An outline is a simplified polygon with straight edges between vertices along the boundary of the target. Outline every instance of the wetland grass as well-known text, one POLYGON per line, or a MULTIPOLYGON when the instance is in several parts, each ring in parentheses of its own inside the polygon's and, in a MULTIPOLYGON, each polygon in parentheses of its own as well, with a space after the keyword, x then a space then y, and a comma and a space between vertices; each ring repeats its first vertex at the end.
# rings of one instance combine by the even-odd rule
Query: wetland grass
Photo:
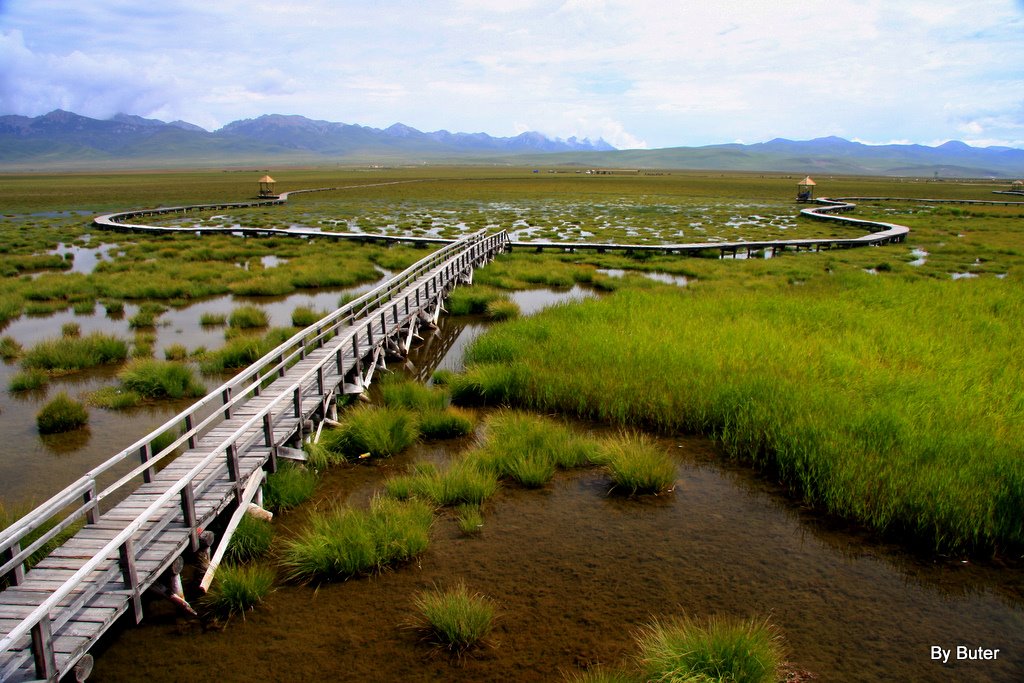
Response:
POLYGON ((473 430, 473 420, 462 412, 454 408, 450 408, 443 410, 437 410, 424 412, 419 415, 418 422, 420 437, 425 440, 443 440, 457 438, 469 435, 473 430))
POLYGON ((227 324, 227 314, 205 312, 200 315, 200 325, 205 327, 218 326, 222 326, 227 324))
POLYGON ((482 513, 479 505, 471 504, 462 504, 456 507, 456 519, 458 527, 463 534, 470 535, 478 534, 482 532, 484 522, 482 513))
POLYGON ((288 571, 289 580, 302 582, 341 579, 377 571, 394 564, 411 560, 427 548, 429 541, 429 530, 433 520, 433 510, 427 503, 418 500, 400 501, 391 498, 378 496, 372 499, 368 511, 342 507, 312 514, 307 527, 284 546, 282 564, 288 571))
POLYGON ((1014 284, 988 277, 956 282, 892 274, 871 276, 843 266, 827 253, 773 264, 750 263, 752 270, 775 269, 776 275, 758 275, 755 281, 715 279, 707 271, 700 287, 623 289, 603 299, 550 309, 490 330, 467 350, 467 372, 451 379, 450 390, 455 403, 513 404, 544 411, 560 411, 625 427, 712 435, 730 456, 750 462, 787 483, 796 494, 836 514, 908 540, 949 552, 1024 546, 1018 511, 1024 504, 1024 468, 1018 455, 1024 432, 1019 396, 1024 395, 1024 377, 1008 371, 1024 353, 1024 341, 1014 329, 1024 312, 1024 293, 1014 284), (829 264, 830 272, 815 274, 815 265, 829 264), (580 372, 579 367, 601 367, 600 373, 580 372))
POLYGON ((410 473, 391 478, 385 484, 385 490, 389 496, 399 500, 417 499, 426 500, 438 506, 451 506, 469 504, 479 506, 496 492, 499 486, 497 478, 493 473, 480 468, 475 460, 468 456, 449 463, 441 469, 429 463, 414 466, 410 473))
POLYGON ((305 328, 313 325, 326 315, 324 312, 318 311, 306 306, 299 306, 294 309, 291 316, 291 320, 293 327, 300 328, 305 328))
POLYGON ((17 340, 10 336, 5 336, 0 339, 0 359, 7 361, 16 359, 22 355, 24 351, 23 347, 17 340))
POLYGON ((97 390, 91 393, 88 398, 89 403, 94 406, 114 410, 122 410, 135 407, 142 403, 143 397, 136 392, 127 390, 120 386, 108 386, 97 390))
POLYGON ((246 513, 242 518, 231 538, 225 557, 232 563, 243 564, 263 556, 270 550, 273 541, 274 533, 273 525, 269 522, 246 513))
POLYGON ((419 628, 427 633, 427 637, 432 643, 456 652, 462 652, 471 647, 482 643, 492 629, 495 609, 493 601, 480 593, 471 593, 464 582, 460 580, 452 587, 445 589, 437 587, 417 594, 414 598, 414 604, 420 615, 419 628))
POLYGON ((631 495, 640 494, 656 494, 672 490, 676 477, 676 466, 671 457, 650 438, 642 434, 635 433, 621 435, 603 442, 599 461, 608 468, 613 484, 613 490, 631 495))
POLYGON ((318 476, 316 472, 305 467, 284 461, 279 464, 277 472, 269 475, 264 486, 264 499, 267 507, 274 511, 281 511, 294 508, 309 499, 314 493, 318 480, 318 476))
POLYGON ((341 426, 322 432, 320 444, 329 451, 347 459, 357 458, 366 454, 376 457, 389 457, 398 453, 414 443, 419 435, 415 414, 407 409, 399 408, 368 406, 359 406, 343 415, 341 426))
POLYGON ((237 329, 249 329, 264 328, 269 325, 269 318, 266 312, 262 308, 252 305, 245 305, 234 309, 231 313, 228 319, 228 323, 229 327, 237 329))
POLYGON ((765 621, 728 619, 715 616, 701 622, 686 616, 662 621, 655 621, 640 631, 637 637, 639 651, 638 660, 645 680, 693 682, 718 681, 734 683, 774 683, 779 680, 783 661, 782 640, 777 628, 765 621))
POLYGON ((124 391, 134 392, 148 399, 165 399, 194 398, 204 396, 206 392, 205 386, 196 379, 191 368, 179 362, 147 359, 139 359, 132 362, 117 375, 124 391))
POLYGON ((33 391, 43 387, 49 382, 49 375, 44 371, 36 369, 26 369, 18 372, 12 376, 9 385, 9 390, 13 392, 33 391))
POLYGON ((36 417, 37 428, 40 434, 53 434, 71 431, 83 427, 88 423, 89 415, 85 405, 71 398, 64 392, 60 392, 41 409, 36 417))
POLYGON ((126 359, 128 354, 128 346, 126 342, 111 335, 96 332, 82 337, 64 337, 40 342, 27 351, 21 360, 23 368, 53 371, 73 371, 122 361, 126 359))
POLYGON ((260 604, 273 588, 276 573, 273 567, 261 564, 238 565, 228 562, 219 567, 210 590, 203 599, 206 606, 220 615, 226 617, 238 613, 243 614, 260 604))

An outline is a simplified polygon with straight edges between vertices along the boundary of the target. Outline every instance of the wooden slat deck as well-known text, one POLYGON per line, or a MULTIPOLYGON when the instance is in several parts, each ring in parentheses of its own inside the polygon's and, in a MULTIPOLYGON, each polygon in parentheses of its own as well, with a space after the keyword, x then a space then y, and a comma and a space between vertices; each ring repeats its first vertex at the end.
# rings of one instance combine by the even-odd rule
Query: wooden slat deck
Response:
POLYGON ((36 512, 0 533, 2 574, 16 579, 0 596, 0 681, 55 679, 65 674, 125 611, 142 619, 140 595, 164 577, 177 558, 190 549, 197 550, 198 533, 228 508, 246 504, 247 481, 258 484, 266 468, 274 468, 278 447, 301 434, 308 420, 326 415, 329 401, 340 392, 361 393, 389 351, 404 351, 420 323, 436 321, 443 298, 459 283, 470 280, 472 271, 506 248, 507 236, 478 233, 442 248, 390 281, 301 332, 154 433, 107 461, 121 464, 132 454, 141 462, 106 491, 96 493, 97 469, 40 507, 36 512), (89 521, 76 534, 19 578, 15 576, 26 533, 75 499, 82 496, 85 502, 70 514, 89 521), (171 447, 153 454, 152 442, 165 428, 183 424, 187 427, 171 447), (130 488, 131 492, 115 504, 116 492, 130 488), (185 449, 175 458, 170 457, 176 445, 185 449), (110 506, 100 514, 104 501, 110 506))

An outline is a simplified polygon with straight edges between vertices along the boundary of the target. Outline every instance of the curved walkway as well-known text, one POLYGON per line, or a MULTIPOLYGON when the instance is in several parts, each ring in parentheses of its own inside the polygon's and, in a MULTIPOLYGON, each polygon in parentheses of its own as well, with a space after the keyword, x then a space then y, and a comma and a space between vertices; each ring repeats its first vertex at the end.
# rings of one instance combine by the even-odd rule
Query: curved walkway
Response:
MULTIPOLYGON (((814 199, 820 206, 804 209, 799 213, 810 218, 837 222, 867 230, 867 234, 852 238, 829 237, 821 238, 754 241, 648 244, 548 241, 516 241, 509 244, 510 248, 531 249, 540 253, 546 249, 573 252, 585 250, 595 251, 656 252, 671 254, 689 254, 718 249, 722 255, 771 249, 773 253, 786 249, 815 250, 883 244, 902 241, 910 229, 904 226, 837 215, 854 209, 855 205, 847 200, 814 199)), ((447 244, 456 240, 447 238, 348 232, 327 232, 309 228, 195 227, 157 226, 135 221, 142 218, 172 214, 277 205, 285 204, 291 194, 344 190, 419 182, 423 180, 408 180, 358 185, 304 189, 285 192, 271 198, 239 202, 188 205, 132 210, 97 216, 92 222, 96 227, 113 230, 165 233, 222 233, 243 236, 281 236, 331 239, 383 243, 447 244)), ((875 201, 899 198, 858 198, 875 201)), ((912 201, 955 201, 951 200, 907 200, 912 201)))

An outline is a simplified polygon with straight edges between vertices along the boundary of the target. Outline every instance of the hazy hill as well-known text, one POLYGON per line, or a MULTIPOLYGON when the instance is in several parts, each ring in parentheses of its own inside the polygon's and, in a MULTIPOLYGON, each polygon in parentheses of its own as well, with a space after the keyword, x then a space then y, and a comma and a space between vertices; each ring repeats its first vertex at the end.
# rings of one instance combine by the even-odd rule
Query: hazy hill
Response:
POLYGON ((331 163, 402 162, 515 164, 553 166, 769 171, 794 173, 1024 178, 1024 150, 1005 147, 976 148, 955 140, 936 147, 920 145, 867 145, 832 136, 799 142, 780 138, 759 144, 727 144, 647 150, 616 150, 603 140, 553 139, 532 131, 513 137, 493 137, 485 133, 423 132, 399 122, 385 129, 275 114, 232 122, 213 133, 184 121, 166 122, 123 114, 103 121, 59 110, 38 117, 0 116, 0 167, 7 170, 209 166, 221 167, 248 164, 331 163))
POLYGON ((159 166, 215 163, 221 165, 252 162, 320 161, 371 158, 414 160, 465 155, 603 151, 615 149, 602 140, 554 140, 533 132, 509 138, 493 137, 484 133, 469 134, 440 131, 425 133, 399 123, 384 130, 350 124, 313 120, 301 116, 269 115, 233 122, 212 133, 182 120, 170 123, 121 113, 108 120, 98 120, 59 110, 38 117, 0 116, 0 166, 83 167, 105 161, 113 166, 152 165, 159 166))

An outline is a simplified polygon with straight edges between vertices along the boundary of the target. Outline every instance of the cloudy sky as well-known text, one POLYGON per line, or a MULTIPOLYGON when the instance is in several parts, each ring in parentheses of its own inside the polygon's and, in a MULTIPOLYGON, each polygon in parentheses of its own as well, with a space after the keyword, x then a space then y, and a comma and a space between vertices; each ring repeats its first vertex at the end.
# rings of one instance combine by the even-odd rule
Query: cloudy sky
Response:
POLYGON ((1024 0, 725 0, 91 0, 0 0, 0 114, 38 115, 59 108, 102 119, 121 112, 170 121, 182 119, 212 130, 232 121, 274 112, 383 128, 398 121, 422 130, 444 129, 506 136, 533 129, 552 136, 602 137, 617 147, 662 147, 836 135, 869 143, 906 142, 934 144, 957 138, 973 144, 1024 146, 1024 0))

